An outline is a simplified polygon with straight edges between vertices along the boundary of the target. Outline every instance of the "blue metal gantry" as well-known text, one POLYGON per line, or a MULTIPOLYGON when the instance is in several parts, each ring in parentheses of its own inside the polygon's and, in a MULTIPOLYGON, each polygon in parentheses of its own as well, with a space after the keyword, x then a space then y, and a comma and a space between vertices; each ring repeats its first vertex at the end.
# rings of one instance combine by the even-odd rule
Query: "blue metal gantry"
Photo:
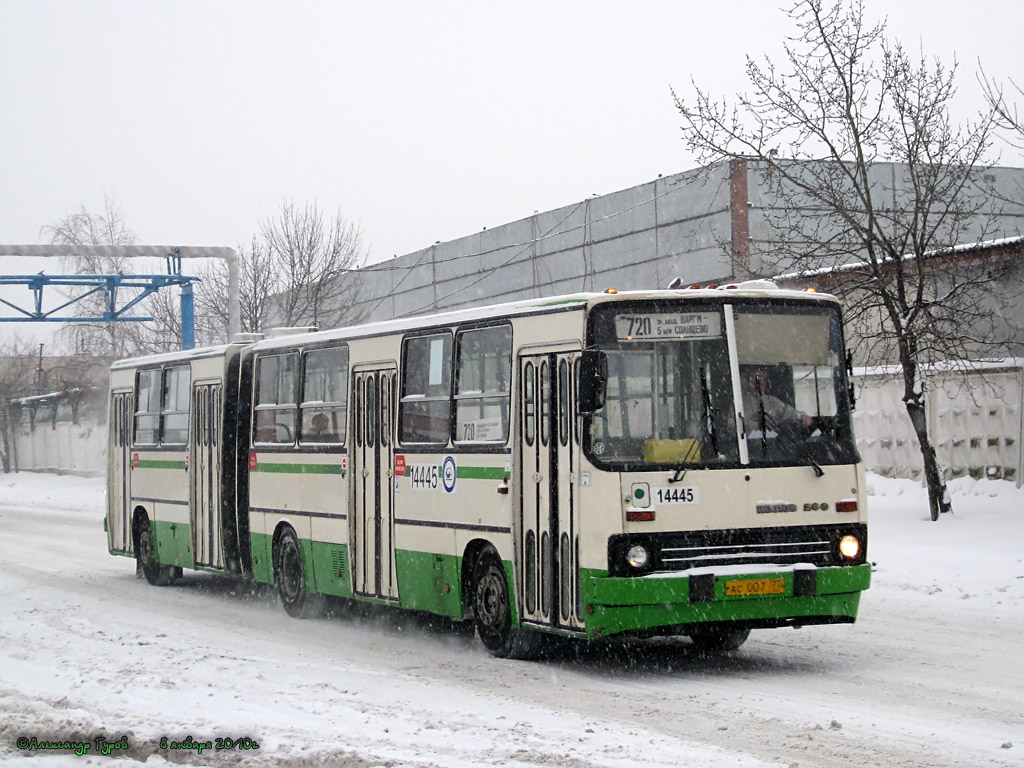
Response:
MULTIPOLYGON (((27 287, 32 295, 31 308, 25 308, 0 296, 0 303, 14 311, 13 316, 0 316, 0 322, 53 322, 70 323, 93 322, 139 322, 152 321, 153 317, 129 314, 130 310, 150 295, 165 287, 180 286, 181 332, 181 349, 195 348, 193 283, 200 278, 181 274, 182 255, 201 256, 227 249, 184 249, 172 248, 164 251, 168 274, 62 275, 0 275, 0 288, 7 286, 27 287), (63 311, 96 294, 104 295, 103 311, 92 315, 61 315, 63 311), (67 287, 80 289, 81 293, 65 300, 53 309, 44 310, 44 292, 50 287, 67 287), (182 254, 182 250, 198 252, 182 254)), ((91 247, 0 246, 0 255, 60 255, 77 250, 85 251, 91 247)), ((106 248, 141 256, 154 256, 153 249, 145 247, 106 248)))

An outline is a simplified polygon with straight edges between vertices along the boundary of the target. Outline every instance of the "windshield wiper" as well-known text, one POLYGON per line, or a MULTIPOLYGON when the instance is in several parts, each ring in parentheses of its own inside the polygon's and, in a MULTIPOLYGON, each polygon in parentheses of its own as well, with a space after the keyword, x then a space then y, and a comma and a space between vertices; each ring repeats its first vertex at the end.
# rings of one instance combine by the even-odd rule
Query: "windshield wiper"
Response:
MULTIPOLYGON (((707 383, 705 366, 701 365, 699 371, 702 393, 703 415, 701 426, 701 440, 706 437, 710 440, 711 446, 715 456, 718 456, 717 436, 714 421, 714 409, 711 402, 710 390, 707 383)), ((674 469, 672 474, 668 479, 668 483, 675 483, 682 482, 690 467, 682 466, 674 469)))
POLYGON ((760 383, 758 383, 755 388, 757 394, 758 400, 759 429, 761 436, 761 448, 763 456, 767 456, 767 435, 768 429, 766 409, 765 410, 763 395, 760 383))
POLYGON ((703 427, 711 441, 712 450, 717 457, 719 453, 717 443, 717 438, 714 421, 714 409, 712 405, 709 387, 707 382, 705 365, 701 365, 699 372, 701 382, 702 398, 704 410, 704 422, 703 427))
POLYGON ((808 444, 801 434, 795 429, 788 426, 779 425, 776 430, 776 439, 787 455, 803 460, 814 470, 816 477, 824 476, 824 471, 818 462, 811 456, 808 444))
MULTIPOLYGON (((799 439, 799 433, 785 425, 779 423, 773 430, 778 442, 789 456, 805 459, 808 466, 812 467, 817 477, 821 477, 825 474, 822 468, 811 455, 805 441, 799 439)), ((758 383, 756 390, 758 401, 759 428, 761 435, 761 445, 762 455, 767 457, 767 442, 768 424, 762 388, 758 383)))

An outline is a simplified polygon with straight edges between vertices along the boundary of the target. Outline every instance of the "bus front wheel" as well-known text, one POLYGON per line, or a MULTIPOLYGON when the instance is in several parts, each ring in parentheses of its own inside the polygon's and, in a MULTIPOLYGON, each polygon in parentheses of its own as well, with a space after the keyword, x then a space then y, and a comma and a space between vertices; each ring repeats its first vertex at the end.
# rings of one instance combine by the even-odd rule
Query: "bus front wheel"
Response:
POLYGON ((283 606, 289 615, 296 618, 311 618, 321 614, 323 607, 323 596, 315 594, 310 594, 307 590, 302 555, 298 539, 293 529, 287 527, 280 535, 274 549, 274 578, 283 606))
POLYGON ((750 629, 738 629, 712 625, 707 627, 692 631, 689 635, 696 649, 703 653, 714 653, 738 650, 748 638, 750 633, 750 629))
POLYGON ((492 655, 501 658, 524 659, 536 658, 540 654, 542 638, 538 633, 529 630, 512 627, 510 599, 505 571, 495 551, 489 549, 480 556, 474 572, 473 611, 476 629, 482 643, 492 655))

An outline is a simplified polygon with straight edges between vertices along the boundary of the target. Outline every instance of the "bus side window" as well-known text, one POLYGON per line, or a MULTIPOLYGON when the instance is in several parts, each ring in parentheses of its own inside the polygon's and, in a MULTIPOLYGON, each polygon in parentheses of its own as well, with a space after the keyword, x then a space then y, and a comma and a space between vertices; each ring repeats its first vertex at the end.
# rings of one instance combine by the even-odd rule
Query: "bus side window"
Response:
POLYGON ((347 346, 310 351, 304 354, 302 401, 300 405, 301 430, 300 442, 304 444, 343 444, 346 440, 347 406, 348 393, 347 389, 349 356, 347 346))
POLYGON ((136 403, 134 419, 133 445, 156 445, 158 441, 158 432, 160 417, 160 376, 161 372, 159 368, 138 371, 136 382, 136 403))
POLYGON ((160 444, 183 444, 187 442, 189 419, 190 389, 190 367, 187 365, 164 368, 160 428, 160 444))
POLYGON ((542 360, 540 367, 540 438, 542 446, 548 446, 550 437, 550 427, 552 386, 550 368, 549 364, 547 360, 542 360))
POLYGON ((399 433, 401 442, 422 444, 447 445, 449 436, 451 409, 451 382, 452 340, 451 333, 406 338, 403 348, 402 375, 402 393, 399 420, 399 433))
POLYGON ((525 439, 528 446, 533 446, 536 438, 536 418, 535 369, 532 362, 527 362, 524 368, 524 411, 525 429, 525 439))
POLYGON ((511 366, 512 332, 510 325, 499 326, 462 331, 457 335, 456 420, 455 442, 486 443, 506 443, 509 431, 509 410, 511 366))
POLYGON ((253 442, 264 444, 293 445, 296 436, 297 381, 298 353, 258 357, 256 383, 257 388, 253 422, 254 426, 253 442))
POLYGON ((566 360, 562 358, 559 362, 557 377, 558 381, 558 406, 559 442, 563 447, 567 445, 570 439, 569 396, 569 381, 568 364, 566 360))

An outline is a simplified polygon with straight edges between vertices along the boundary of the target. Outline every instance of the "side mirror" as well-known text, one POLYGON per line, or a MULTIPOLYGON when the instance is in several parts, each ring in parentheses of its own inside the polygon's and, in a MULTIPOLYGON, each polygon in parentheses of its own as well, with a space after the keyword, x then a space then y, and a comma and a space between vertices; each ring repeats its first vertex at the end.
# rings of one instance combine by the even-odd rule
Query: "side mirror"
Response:
POLYGON ((588 349, 582 352, 580 363, 580 370, 578 386, 578 408, 581 413, 592 413, 602 408, 605 402, 608 374, 607 356, 602 350, 588 349))
MULTIPOLYGON (((853 381, 850 381, 848 388, 848 392, 849 404, 851 411, 855 409, 856 401, 853 381)), ((853 356, 852 351, 847 350, 846 355, 846 366, 848 375, 852 378, 853 374, 853 356)))

